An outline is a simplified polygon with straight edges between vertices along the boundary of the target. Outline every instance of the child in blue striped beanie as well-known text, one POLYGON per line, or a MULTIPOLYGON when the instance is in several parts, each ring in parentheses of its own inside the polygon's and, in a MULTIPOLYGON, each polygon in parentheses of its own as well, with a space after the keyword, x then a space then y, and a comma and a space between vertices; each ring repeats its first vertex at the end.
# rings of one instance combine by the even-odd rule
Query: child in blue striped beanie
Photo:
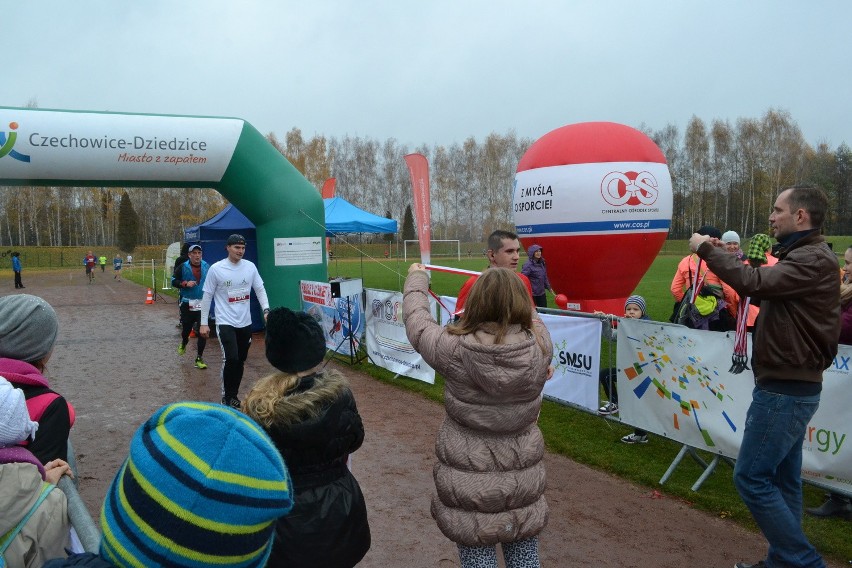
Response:
POLYGON ((100 520, 103 533, 99 555, 87 563, 73 557, 65 561, 50 561, 45 567, 70 566, 164 566, 194 568, 209 567, 263 567, 270 555, 275 521, 289 512, 293 505, 291 481, 281 456, 263 429, 250 418, 226 406, 202 402, 183 402, 167 405, 159 410, 137 430, 131 443, 129 455, 113 482, 104 501, 100 520))

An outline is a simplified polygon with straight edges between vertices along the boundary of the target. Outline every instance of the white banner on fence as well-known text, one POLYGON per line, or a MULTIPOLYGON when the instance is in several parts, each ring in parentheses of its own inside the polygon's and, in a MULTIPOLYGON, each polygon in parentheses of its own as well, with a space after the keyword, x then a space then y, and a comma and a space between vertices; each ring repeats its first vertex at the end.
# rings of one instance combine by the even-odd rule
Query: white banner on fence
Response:
MULTIPOLYGON (((737 458, 747 411, 752 400, 753 374, 749 369, 737 375, 729 373, 733 348, 733 334, 693 330, 680 326, 624 318, 619 325, 617 356, 620 417, 623 422, 673 439, 693 447, 733 458, 737 458)), ((852 403, 851 374, 852 347, 841 345, 835 363, 825 371, 820 406, 809 425, 803 447, 803 478, 852 494, 852 441, 846 441, 852 429, 845 418, 852 403)))
POLYGON ((300 281, 300 288, 303 310, 314 317, 320 324, 323 329, 327 348, 338 352, 352 356, 356 355, 364 333, 364 316, 361 304, 361 294, 356 294, 339 298, 332 298, 331 291, 331 286, 328 282, 312 281, 300 281))
MULTIPOLYGON (((374 289, 366 289, 366 339, 367 351, 372 362, 395 373, 433 384, 435 380, 435 372, 412 347, 407 338, 402 316, 403 293, 374 289)), ((430 300, 430 307, 434 315, 435 302, 430 300)))
POLYGON ((545 383, 544 394, 555 399, 578 405, 591 410, 596 410, 599 406, 599 375, 601 336, 601 323, 600 319, 540 314, 549 332, 553 343, 553 363, 555 370, 553 377, 545 383))
MULTIPOLYGON (((554 348, 553 363, 555 370, 553 377, 545 383, 544 394, 560 401, 577 405, 592 410, 597 410, 599 403, 599 376, 601 329, 600 319, 541 314, 540 317, 550 333, 554 348)), ((456 298, 441 296, 441 302, 448 310, 441 309, 441 323, 446 324, 449 319, 449 313, 455 309, 456 298)))

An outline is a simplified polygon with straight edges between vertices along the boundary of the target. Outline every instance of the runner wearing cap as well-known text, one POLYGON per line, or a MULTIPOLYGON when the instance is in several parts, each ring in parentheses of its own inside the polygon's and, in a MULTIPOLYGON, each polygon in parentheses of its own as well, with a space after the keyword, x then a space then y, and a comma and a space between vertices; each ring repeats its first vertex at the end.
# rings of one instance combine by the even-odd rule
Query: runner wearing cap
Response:
MULTIPOLYGON (((177 351, 184 356, 191 330, 198 327, 201 321, 201 307, 204 285, 209 268, 208 263, 202 260, 202 248, 198 243, 188 246, 188 259, 175 267, 171 285, 180 289, 180 320, 182 328, 182 339, 177 351)), ((197 343, 197 355, 195 359, 195 367, 199 369, 206 369, 207 365, 203 360, 203 354, 206 344, 206 337, 200 334, 200 328, 195 332, 199 335, 197 343)))
POLYGON ((251 342, 251 325, 250 298, 252 288, 263 310, 264 318, 269 311, 269 304, 264 285, 255 265, 244 258, 246 240, 242 235, 232 234, 227 240, 226 249, 229 257, 215 263, 209 268, 203 287, 199 335, 206 339, 209 335, 208 319, 212 301, 216 303, 216 328, 223 354, 224 363, 221 374, 222 386, 222 403, 239 409, 240 403, 238 395, 245 362, 251 342))

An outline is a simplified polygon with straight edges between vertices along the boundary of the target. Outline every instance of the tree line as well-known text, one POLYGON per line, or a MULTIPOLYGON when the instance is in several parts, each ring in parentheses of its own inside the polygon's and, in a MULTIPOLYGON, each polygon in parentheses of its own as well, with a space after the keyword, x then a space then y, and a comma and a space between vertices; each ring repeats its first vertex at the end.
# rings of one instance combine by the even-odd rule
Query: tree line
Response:
MULTIPOLYGON (((710 224, 738 231, 744 238, 767 229, 767 218, 778 190, 799 182, 815 183, 827 191, 832 204, 825 226, 827 234, 852 234, 852 151, 845 142, 833 149, 823 142, 811 147, 788 112, 770 108, 761 118, 713 119, 709 124, 694 116, 682 131, 673 123, 656 130, 643 124, 637 127, 654 140, 666 156, 673 184, 672 238, 686 238, 699 225, 710 224)), ((433 238, 480 242, 495 228, 512 227, 512 189, 517 163, 534 140, 517 136, 512 129, 504 134, 492 133, 480 141, 471 137, 458 144, 409 147, 392 138, 382 141, 360 136, 328 137, 321 135, 306 137, 295 126, 280 139, 272 132, 266 138, 319 190, 329 176, 337 179, 337 194, 363 209, 401 221, 412 202, 409 175, 402 156, 412 152, 422 153, 429 159, 433 238)), ((185 229, 214 216, 227 202, 213 189, 56 187, 0 187, 0 246, 128 246, 132 242, 150 246, 181 239, 185 229), (122 218, 119 212, 123 198, 136 216, 122 218)))

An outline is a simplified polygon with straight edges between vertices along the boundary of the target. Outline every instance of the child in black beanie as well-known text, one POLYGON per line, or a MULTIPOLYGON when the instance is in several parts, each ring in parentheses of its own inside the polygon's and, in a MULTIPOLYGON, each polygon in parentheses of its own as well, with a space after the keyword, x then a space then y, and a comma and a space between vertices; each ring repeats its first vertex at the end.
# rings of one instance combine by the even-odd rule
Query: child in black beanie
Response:
POLYGON ((309 314, 282 307, 270 310, 266 323, 266 357, 280 372, 260 379, 242 404, 243 411, 264 427, 281 453, 290 472, 295 490, 295 505, 289 515, 278 520, 269 566, 349 568, 356 565, 370 548, 370 534, 364 497, 356 480, 347 467, 347 457, 362 445, 364 429, 349 385, 338 371, 321 369, 326 349, 322 328, 309 314))

